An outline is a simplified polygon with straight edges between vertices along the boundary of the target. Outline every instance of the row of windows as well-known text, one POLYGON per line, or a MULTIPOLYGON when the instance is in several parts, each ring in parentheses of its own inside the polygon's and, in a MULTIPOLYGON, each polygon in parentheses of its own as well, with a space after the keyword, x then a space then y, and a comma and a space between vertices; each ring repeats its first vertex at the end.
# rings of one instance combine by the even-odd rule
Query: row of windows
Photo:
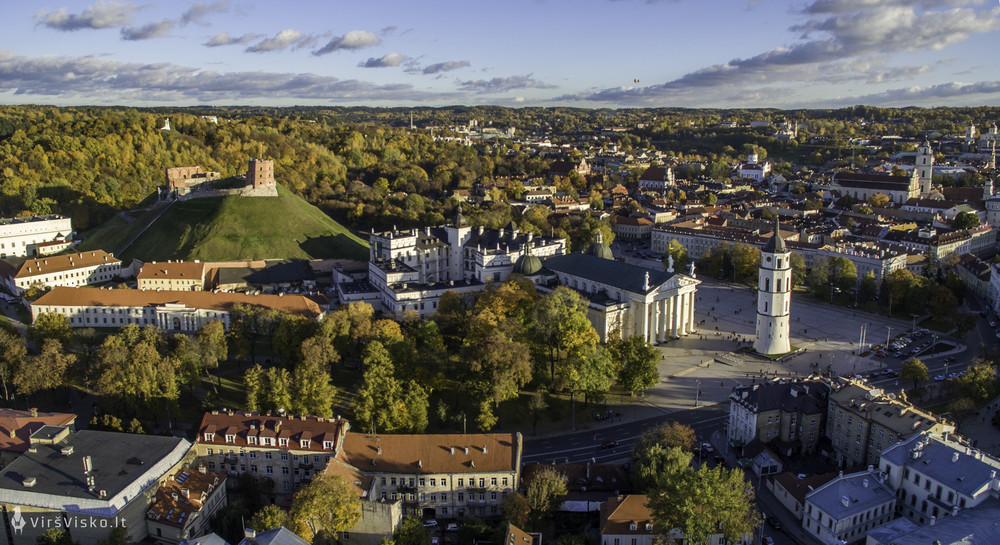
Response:
MULTIPOLYGON (((310 455, 296 455, 285 452, 281 452, 279 455, 281 461, 288 461, 290 455, 292 461, 297 463, 301 460, 302 463, 308 463, 310 455)), ((320 464, 321 460, 325 462, 329 462, 331 456, 327 455, 312 455, 312 462, 315 464, 320 464)), ((246 457, 250 459, 257 459, 257 451, 251 451, 249 452, 239 452, 237 457, 242 458, 246 457)), ((273 460, 273 452, 263 452, 263 458, 266 460, 273 460)), ((214 448, 206 448, 206 455, 211 456, 215 454, 214 448)), ((228 453, 229 456, 236 457, 237 454, 231 448, 228 453)), ((219 449, 217 454, 222 455, 228 454, 223 449, 219 449)))
MULTIPOLYGON (((388 480, 390 486, 408 486, 412 487, 416 486, 425 487, 429 481, 429 487, 437 487, 440 480, 440 486, 448 487, 447 478, 427 478, 423 477, 417 478, 413 477, 403 478, 389 477, 388 480)), ((480 477, 478 480, 478 485, 481 489, 486 487, 486 478, 480 477)), ((465 486, 465 477, 458 477, 456 487, 461 487, 465 486)), ((489 481, 490 486, 498 486, 498 477, 491 477, 489 481)), ((472 487, 476 487, 476 478, 470 477, 468 480, 468 486, 472 487)), ((508 477, 502 477, 499 481, 504 487, 508 486, 508 477)), ((381 477, 381 485, 386 487, 387 481, 387 477, 381 477)))

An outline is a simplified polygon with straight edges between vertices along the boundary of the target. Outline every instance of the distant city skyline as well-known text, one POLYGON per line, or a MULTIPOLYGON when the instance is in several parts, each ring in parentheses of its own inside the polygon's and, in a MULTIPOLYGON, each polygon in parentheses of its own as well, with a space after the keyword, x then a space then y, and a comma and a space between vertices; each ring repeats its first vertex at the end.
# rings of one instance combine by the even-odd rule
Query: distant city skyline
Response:
POLYGON ((311 105, 432 106, 493 104, 503 106, 637 107, 832 108, 862 104, 878 106, 1000 106, 1000 80, 995 59, 1000 40, 1000 2, 988 0, 514 0, 503 2, 373 0, 368 2, 207 0, 195 2, 104 0, 6 3, 5 31, 0 41, 0 104, 180 106, 199 105, 311 105))

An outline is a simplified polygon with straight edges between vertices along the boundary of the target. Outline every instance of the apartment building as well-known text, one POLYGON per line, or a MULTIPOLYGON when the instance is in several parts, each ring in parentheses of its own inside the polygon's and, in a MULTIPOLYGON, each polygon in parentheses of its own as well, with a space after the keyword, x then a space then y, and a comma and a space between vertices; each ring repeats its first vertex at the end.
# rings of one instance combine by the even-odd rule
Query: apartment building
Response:
POLYGON ((351 425, 343 419, 310 416, 272 415, 254 412, 210 411, 203 416, 194 450, 199 459, 206 464, 208 470, 224 472, 231 476, 248 473, 256 477, 265 477, 274 481, 274 495, 284 495, 311 481, 313 476, 323 471, 332 457, 341 449, 345 434, 351 425))
POLYGON ((122 277, 124 273, 121 264, 121 260, 102 250, 28 259, 16 268, 0 264, 0 274, 5 285, 13 294, 20 295, 33 285, 44 287, 76 287, 104 283, 122 277))
POLYGON ((896 495, 879 477, 876 471, 864 471, 847 475, 842 474, 806 495, 802 527, 822 543, 843 543, 850 544, 864 542, 868 531, 892 520, 895 515, 896 495))
POLYGON ((428 518, 496 517, 501 515, 504 497, 518 488, 520 478, 522 439, 520 433, 448 434, 426 435, 346 433, 341 451, 337 459, 356 468, 372 479, 371 497, 375 500, 402 500, 404 515, 428 518))
POLYGON ((228 331, 230 323, 230 312, 237 304, 270 308, 286 313, 317 319, 325 314, 328 301, 323 296, 281 295, 251 295, 237 293, 111 289, 55 287, 31 304, 32 319, 36 320, 41 313, 53 313, 65 316, 71 327, 123 327, 128 324, 153 325, 168 331, 194 332, 210 321, 220 320, 228 331))
POLYGON ((210 529, 210 522, 213 515, 227 504, 226 486, 226 475, 222 473, 209 472, 204 464, 200 464, 195 468, 184 468, 164 482, 157 491, 152 504, 146 514, 146 522, 149 535, 156 543, 174 545, 181 541, 195 538, 205 535, 210 529))
POLYGON ((940 432, 954 432, 954 425, 919 409, 907 402, 886 394, 881 390, 854 379, 834 385, 829 397, 826 422, 826 435, 832 442, 832 459, 842 467, 878 465, 881 452, 892 445, 925 431, 940 432))
POLYGON ((746 444, 756 439, 777 449, 784 455, 816 453, 818 443, 823 435, 824 418, 827 412, 827 397, 831 387, 823 380, 800 380, 792 381, 780 380, 734 388, 730 398, 728 437, 730 441, 746 444))
POLYGON ((158 262, 154 261, 144 264, 141 270, 137 275, 137 285, 138 289, 174 291, 201 291, 205 289, 205 282, 206 264, 196 260, 192 262, 176 261, 158 262))
POLYGON ((977 506, 1000 493, 1000 460, 972 446, 953 434, 925 431, 887 448, 882 454, 879 467, 888 484, 898 492, 897 512, 919 524, 932 524, 944 517, 956 515, 960 510, 977 506))
POLYGON ((39 246, 46 243, 71 241, 74 235, 71 219, 57 215, 38 216, 0 219, 0 258, 31 256, 41 255, 47 253, 39 246))

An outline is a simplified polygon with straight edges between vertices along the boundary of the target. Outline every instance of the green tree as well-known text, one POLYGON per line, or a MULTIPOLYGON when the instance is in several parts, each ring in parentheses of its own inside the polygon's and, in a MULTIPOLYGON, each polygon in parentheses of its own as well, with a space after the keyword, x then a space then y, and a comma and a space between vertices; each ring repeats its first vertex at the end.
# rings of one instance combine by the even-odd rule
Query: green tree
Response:
POLYGON ((690 451, 677 446, 668 447, 658 442, 651 442, 638 447, 634 450, 635 461, 632 467, 632 482, 635 489, 641 491, 650 491, 655 490, 661 480, 689 471, 693 455, 690 451))
POLYGON ((536 308, 534 321, 542 353, 548 352, 550 363, 550 379, 555 377, 557 367, 568 358, 578 358, 591 354, 600 338, 587 317, 587 303, 578 292, 564 286, 560 286, 540 299, 536 308))
POLYGON ((255 513, 248 523, 248 527, 256 530, 262 532, 274 529, 283 526, 287 527, 290 525, 289 518, 289 513, 277 505, 273 504, 268 504, 255 513))
POLYGON ((431 545, 431 537, 428 531, 423 525, 422 521, 416 517, 410 516, 405 518, 393 533, 392 539, 395 545, 431 545))
POLYGON ((931 289, 929 304, 929 309, 935 320, 942 322, 946 322, 953 317, 958 306, 958 300, 950 289, 942 285, 938 285, 931 289))
POLYGON ((27 363, 19 367, 13 378, 14 385, 22 395, 29 395, 38 391, 59 387, 63 385, 66 371, 76 360, 76 356, 65 352, 60 342, 55 339, 49 338, 44 341, 41 352, 37 355, 30 357, 27 363))
POLYGON ((69 531, 64 528, 48 528, 47 530, 36 538, 36 545, 79 545, 79 542, 73 541, 69 531))
POLYGON ((531 507, 526 497, 522 493, 514 492, 506 495, 503 502, 503 508, 504 518, 512 524, 521 528, 525 528, 529 522, 529 518, 531 513, 531 507))
POLYGON ((952 226, 955 229, 969 229, 977 226, 980 224, 980 220, 978 216, 975 212, 965 211, 967 212, 959 212, 953 221, 952 226))
POLYGON ((3 399, 10 401, 13 397, 13 381, 27 358, 27 348, 24 340, 18 333, 0 329, 0 385, 2 389, 3 399))
POLYGON ((391 432, 400 428, 404 421, 405 409, 401 404, 402 388, 394 374, 394 365, 388 352, 380 342, 374 341, 368 347, 363 361, 364 369, 362 384, 358 389, 353 404, 353 412, 358 425, 370 433, 376 430, 383 432, 391 432))
POLYGON ((301 346, 301 359, 295 367, 292 376, 292 404, 289 408, 293 413, 328 417, 332 416, 332 405, 336 390, 331 381, 330 372, 332 363, 340 360, 329 338, 320 334, 305 340, 301 346))
POLYGON ((62 346, 68 345, 72 334, 68 319, 65 315, 48 312, 44 312, 39 314, 27 331, 28 337, 34 344, 40 345, 47 339, 57 340, 62 346))
POLYGON ((753 535, 762 522, 757 507, 753 488, 746 483, 742 470, 703 466, 697 471, 687 470, 676 473, 665 473, 648 495, 647 503, 657 532, 666 538, 676 529, 680 529, 687 541, 693 544, 708 545, 709 537, 720 532, 726 542, 737 542, 747 535, 753 535))
POLYGON ((715 193, 709 192, 703 196, 702 200, 702 204, 706 206, 713 206, 718 202, 718 197, 715 193))
POLYGON ((687 249, 675 239, 671 239, 667 246, 663 262, 665 268, 669 268, 669 258, 673 257, 673 267, 675 272, 681 272, 685 270, 690 260, 687 249))
POLYGON ((695 445, 697 438, 695 431, 690 427, 676 421, 671 421, 656 426, 648 430, 642 434, 636 444, 636 457, 638 458, 638 452, 654 444, 659 445, 666 449, 677 447, 685 451, 690 451, 695 445))
POLYGON ((245 405, 247 410, 256 412, 261 410, 262 402, 265 389, 265 382, 266 378, 264 369, 259 364, 255 364, 244 374, 245 392, 246 398, 245 405))
POLYGON ((228 359, 228 344, 225 329, 223 323, 218 320, 213 320, 200 327, 195 336, 199 351, 201 367, 206 374, 219 366, 220 362, 228 359))
POLYGON ((914 388, 917 388, 919 382, 924 382, 929 380, 928 370, 925 364, 919 359, 914 358, 904 362, 900 371, 899 376, 900 380, 912 380, 914 384, 914 388))
POLYGON ((955 380, 957 389, 962 396, 971 400, 974 406, 978 407, 983 405, 995 396, 997 391, 997 368, 992 364, 984 360, 975 360, 968 368, 965 374, 955 380))
POLYGON ((527 487, 527 502, 536 521, 549 516, 560 506, 567 493, 566 476, 553 468, 546 466, 534 473, 533 477, 527 487))
POLYGON ((641 335, 634 335, 624 339, 615 339, 610 344, 610 348, 619 369, 618 376, 618 383, 632 395, 652 387, 659 381, 658 360, 659 351, 649 345, 641 335))
POLYGON ((98 545, 128 545, 130 542, 130 537, 125 527, 120 527, 112 530, 109 533, 107 537, 98 541, 98 545))
POLYGON ((805 261, 802 255, 796 252, 791 252, 789 260, 792 271, 792 276, 791 278, 793 286, 800 286, 805 284, 807 277, 807 270, 805 261))
POLYGON ((301 536, 308 541, 312 541, 313 537, 321 531, 330 539, 339 539, 339 534, 357 524, 361 517, 361 503, 360 496, 353 486, 342 477, 319 474, 307 485, 300 489, 293 499, 289 517, 298 525, 308 530, 308 536, 301 536))
POLYGON ((873 207, 882 208, 886 206, 890 202, 890 198, 886 195, 882 193, 876 193, 867 198, 867 203, 873 207))

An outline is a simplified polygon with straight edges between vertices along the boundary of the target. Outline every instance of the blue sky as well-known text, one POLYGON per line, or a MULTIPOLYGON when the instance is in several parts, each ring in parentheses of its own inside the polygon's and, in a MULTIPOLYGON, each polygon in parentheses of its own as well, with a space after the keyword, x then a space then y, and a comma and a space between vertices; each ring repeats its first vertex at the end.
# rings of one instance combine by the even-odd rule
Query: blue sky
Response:
POLYGON ((357 105, 388 106, 476 104, 600 107, 835 107, 858 104, 893 106, 1000 105, 1000 76, 995 58, 1000 47, 1000 0, 507 0, 503 2, 444 0, 288 1, 204 0, 200 2, 125 0, 5 2, 4 31, 0 38, 0 103, 162 105, 357 105))

